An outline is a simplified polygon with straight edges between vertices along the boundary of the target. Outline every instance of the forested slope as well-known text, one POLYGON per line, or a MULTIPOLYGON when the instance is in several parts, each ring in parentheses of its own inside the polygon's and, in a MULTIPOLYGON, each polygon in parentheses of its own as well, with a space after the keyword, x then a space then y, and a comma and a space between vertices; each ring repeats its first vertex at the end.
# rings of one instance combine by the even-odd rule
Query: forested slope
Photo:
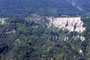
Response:
POLYGON ((32 14, 37 14, 45 16, 64 16, 62 15, 69 16, 76 16, 81 15, 84 13, 82 12, 71 4, 68 2, 72 2, 71 1, 67 2, 66 0, 0 0, 0 17, 23 17, 30 16, 32 14))
POLYGON ((2 25, 0 25, 0 60, 7 60, 5 59, 10 60, 10 59, 17 60, 66 60, 64 59, 69 60, 88 60, 90 59, 89 55, 90 49, 90 45, 89 41, 90 37, 89 38, 90 29, 89 31, 90 27, 88 26, 90 26, 89 22, 90 18, 83 18, 82 21, 84 21, 85 24, 83 25, 86 27, 86 31, 82 33, 72 32, 68 33, 70 32, 68 30, 64 30, 53 27, 49 27, 49 28, 47 27, 48 23, 48 20, 45 19, 47 18, 41 17, 38 21, 36 17, 32 17, 32 19, 20 18, 8 18, 10 19, 6 20, 6 23, 2 25), (79 39, 75 39, 72 37, 77 35, 81 35, 85 37, 85 39, 86 40, 82 41, 79 39), (64 40, 64 38, 66 35, 70 38, 68 40, 64 40))

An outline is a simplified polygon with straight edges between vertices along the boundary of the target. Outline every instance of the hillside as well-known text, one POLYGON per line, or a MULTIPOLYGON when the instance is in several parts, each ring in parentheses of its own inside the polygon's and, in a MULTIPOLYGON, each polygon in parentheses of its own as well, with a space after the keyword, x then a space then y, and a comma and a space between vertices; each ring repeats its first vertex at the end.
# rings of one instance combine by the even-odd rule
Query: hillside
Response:
MULTIPOLYGON (((0 25, 0 60, 50 60, 54 59, 55 60, 90 60, 89 54, 90 50, 90 39, 89 41, 90 37, 89 38, 90 34, 90 18, 83 18, 78 22, 84 22, 84 26, 86 29, 81 33, 76 32, 78 31, 72 31, 70 32, 69 30, 65 29, 64 30, 60 28, 60 29, 54 26, 49 26, 50 22, 46 17, 34 16, 30 17, 24 18, 9 18, 4 20, 5 23, 1 24, 0 25)), ((73 18, 77 21, 76 19, 78 19, 73 18)), ((69 26, 68 24, 67 26, 69 26)), ((72 27, 74 27, 73 25, 72 27)), ((62 22, 63 24, 63 21, 62 22)))
POLYGON ((71 1, 68 2, 67 0, 0 0, 0 17, 21 17, 30 16, 32 14, 37 14, 45 16, 65 16, 63 15, 68 16, 66 15, 72 16, 76 16, 81 15, 84 13, 82 12, 78 9, 75 7, 70 3, 71 1))
POLYGON ((85 16, 90 16, 90 5, 89 7, 90 3, 90 0, 66 0, 70 3, 75 7, 81 11, 87 15, 85 16))
POLYGON ((89 4, 90 6, 90 1, 88 0, 0 0, 0 60, 90 60, 90 16, 90 9, 89 4))

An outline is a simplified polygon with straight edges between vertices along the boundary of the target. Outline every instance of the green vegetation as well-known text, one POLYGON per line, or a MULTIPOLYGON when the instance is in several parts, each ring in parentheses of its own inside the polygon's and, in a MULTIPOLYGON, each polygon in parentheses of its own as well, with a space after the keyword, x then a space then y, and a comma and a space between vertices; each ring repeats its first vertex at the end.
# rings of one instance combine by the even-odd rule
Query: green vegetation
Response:
MULTIPOLYGON (((74 7, 71 3, 72 3, 71 0, 68 2, 65 0, 56 0, 58 1, 52 0, 16 0, 18 1, 14 0, 0 0, 0 17, 26 17, 31 15, 32 14, 38 14, 42 16, 81 16, 85 14, 86 12, 84 14, 84 11, 80 11, 80 10, 76 8, 78 7, 74 7)), ((85 9, 88 9, 89 13, 90 11, 89 10, 90 8, 86 7, 85 9)), ((77 4, 82 4, 80 0, 80 3, 77 4)), ((88 12, 87 16, 89 14, 88 12)), ((90 5, 89 3, 88 5, 90 5)), ((85 1, 86 3, 86 0, 85 1)))
POLYGON ((5 20, 6 22, 5 24, 1 24, 1 21, 0 24, 0 60, 90 60, 90 18, 88 17, 82 17, 82 21, 85 23, 84 26, 86 29, 83 33, 71 32, 70 32, 67 30, 58 29, 58 28, 51 26, 53 27, 48 27, 49 25, 48 26, 49 21, 44 17, 66 17, 71 16, 69 17, 84 16, 90 16, 90 9, 89 4, 90 6, 90 1, 88 0, 53 0, 0 0, 0 17, 7 18, 7 17, 9 18, 5 20), (85 37, 85 41, 82 41, 79 39, 74 40, 73 36, 78 36, 76 35, 81 35, 85 37), (69 39, 68 39, 65 41, 64 39, 67 35, 69 39), (73 6, 72 1, 74 2, 76 6, 73 6), (81 48, 82 52, 81 54, 80 50, 81 48))
POLYGON ((53 27, 49 27, 48 29, 47 25, 48 27, 47 23, 48 25, 48 20, 47 20, 43 17, 42 16, 40 20, 35 19, 35 17, 32 21, 32 19, 20 18, 11 18, 7 19, 5 24, 1 25, 0 26, 0 60, 11 60, 9 59, 18 60, 90 60, 90 26, 89 28, 90 24, 89 25, 90 21, 90 18, 82 18, 82 22, 83 20, 85 24, 83 25, 86 27, 86 31, 85 31, 80 35, 85 36, 86 40, 82 42, 80 39, 76 40, 72 38, 72 36, 77 35, 80 33, 72 32, 71 32, 68 34, 69 38, 68 40, 64 41, 64 38, 68 32, 67 30, 64 30, 53 27), (80 54, 79 49, 82 49, 83 53, 81 53, 80 54), (44 19, 46 20, 43 20, 44 19))

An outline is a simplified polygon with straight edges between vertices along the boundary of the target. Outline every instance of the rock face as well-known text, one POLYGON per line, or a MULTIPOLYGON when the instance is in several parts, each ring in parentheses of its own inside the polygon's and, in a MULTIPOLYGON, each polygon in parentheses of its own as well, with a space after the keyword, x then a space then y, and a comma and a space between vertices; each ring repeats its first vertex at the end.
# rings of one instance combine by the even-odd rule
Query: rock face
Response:
POLYGON ((8 18, 0 18, 0 23, 3 24, 6 22, 4 21, 8 18))
POLYGON ((60 17, 54 18, 50 17, 52 18, 48 18, 50 22, 50 25, 52 25, 56 27, 61 28, 68 29, 69 31, 73 31, 80 32, 80 33, 84 31, 85 29, 83 26, 84 22, 83 24, 83 20, 82 22, 80 17, 60 17))

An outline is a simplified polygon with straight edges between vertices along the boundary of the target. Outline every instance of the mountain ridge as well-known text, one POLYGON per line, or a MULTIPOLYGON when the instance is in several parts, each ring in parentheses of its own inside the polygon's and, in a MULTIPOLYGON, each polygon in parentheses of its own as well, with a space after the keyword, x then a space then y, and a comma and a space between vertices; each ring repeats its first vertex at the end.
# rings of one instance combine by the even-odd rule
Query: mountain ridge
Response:
MULTIPOLYGON (((72 0, 56 0, 58 1, 52 0, 17 0, 19 1, 15 0, 6 0, 8 1, 4 0, 1 0, 0 3, 0 16, 3 17, 23 17, 30 16, 32 14, 37 14, 45 16, 61 16, 65 15, 70 16, 80 16, 86 13, 88 11, 80 11, 81 9, 85 9, 81 7, 83 6, 82 5, 86 5, 82 2, 84 1, 79 0, 81 1, 72 0), (75 6, 72 5, 72 1, 77 5, 75 6), (79 4, 80 1, 81 5, 79 4)), ((86 4, 88 2, 87 0, 86 4)))

